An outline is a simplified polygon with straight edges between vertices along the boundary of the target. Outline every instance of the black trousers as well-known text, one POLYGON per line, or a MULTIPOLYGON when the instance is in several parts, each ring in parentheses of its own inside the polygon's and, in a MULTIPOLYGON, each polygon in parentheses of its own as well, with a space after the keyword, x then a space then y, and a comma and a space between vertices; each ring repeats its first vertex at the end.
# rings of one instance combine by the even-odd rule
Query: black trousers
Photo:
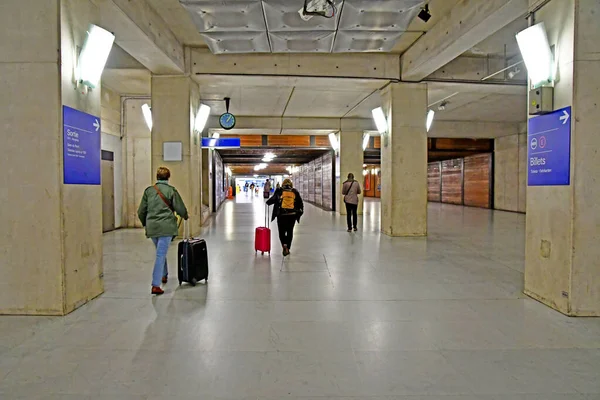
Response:
POLYGON ((296 215, 280 215, 277 219, 278 228, 279 232, 279 236, 282 246, 287 245, 288 249, 291 249, 291 246, 293 238, 293 232, 296 221, 296 215))
POLYGON ((348 229, 356 228, 357 226, 357 218, 358 220, 357 213, 358 205, 353 204, 345 203, 347 214, 347 221, 348 229))

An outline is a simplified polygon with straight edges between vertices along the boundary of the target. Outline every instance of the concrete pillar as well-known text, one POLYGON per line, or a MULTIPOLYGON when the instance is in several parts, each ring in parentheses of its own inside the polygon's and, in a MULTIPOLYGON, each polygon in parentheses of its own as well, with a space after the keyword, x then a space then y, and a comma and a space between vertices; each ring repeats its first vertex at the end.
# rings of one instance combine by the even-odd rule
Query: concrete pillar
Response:
MULTIPOLYGON (((0 136, 1 147, 0 168, 0 256, 0 314, 65 315, 103 292, 102 243, 102 209, 101 186, 97 184, 76 185, 64 184, 63 171, 63 105, 101 118, 101 87, 88 92, 77 89, 74 73, 78 51, 83 44, 89 24, 98 23, 99 11, 90 1, 84 0, 4 0, 2 4, 0 31, 0 136)), ((100 149, 92 145, 85 156, 90 165, 100 166, 100 149)), ((100 140, 100 132, 92 132, 81 133, 81 145, 100 140)))
POLYGON ((381 191, 381 227, 383 233, 390 236, 425 236, 427 232, 427 135, 425 126, 427 107, 427 89, 425 84, 405 84, 393 83, 382 91, 383 110, 388 122, 388 132, 382 136, 381 159, 382 186, 381 191))
POLYGON ((199 88, 188 76, 152 76, 152 112, 153 118, 152 141, 152 170, 154 175, 158 167, 165 166, 171 170, 171 178, 170 183, 177 188, 187 206, 190 217, 189 224, 192 234, 198 234, 201 226, 202 202, 201 169, 202 161, 201 142, 200 133, 194 131, 194 125, 195 117, 199 107, 199 88), (182 161, 164 161, 163 146, 165 142, 176 142, 182 144, 182 161))
MULTIPOLYGON (((355 176, 355 178, 360 184, 363 190, 363 174, 362 176, 364 153, 362 147, 363 135, 363 131, 342 131, 339 136, 339 142, 340 148, 339 152, 340 164, 340 176, 339 197, 338 209, 341 215, 347 215, 342 193, 342 185, 347 179, 347 175, 352 172, 355 176)), ((363 214, 363 194, 359 198, 358 214, 363 214)))
MULTIPOLYGON (((598 127, 600 123, 600 57, 600 26, 596 18, 600 13, 600 2, 591 0, 553 0, 535 13, 535 23, 544 21, 551 45, 555 45, 559 80, 555 83, 554 104, 555 109, 572 105, 571 128, 571 177, 569 186, 555 186, 527 187, 525 293, 534 298, 565 314, 575 316, 600 316, 600 248, 598 244, 600 223, 600 185, 598 181, 598 168, 600 161, 598 127)), ((530 0, 530 7, 540 2, 530 0)))

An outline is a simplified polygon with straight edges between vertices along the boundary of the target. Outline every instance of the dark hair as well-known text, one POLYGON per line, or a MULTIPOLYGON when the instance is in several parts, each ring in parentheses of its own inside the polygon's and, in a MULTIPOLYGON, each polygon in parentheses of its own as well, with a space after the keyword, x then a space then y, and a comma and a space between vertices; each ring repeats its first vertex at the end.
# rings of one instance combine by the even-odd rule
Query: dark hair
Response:
POLYGON ((348 179, 354 180, 354 175, 353 173, 349 173, 348 175, 348 179))
POLYGON ((157 180, 169 180, 171 174, 169 169, 165 167, 159 167, 157 171, 157 180))

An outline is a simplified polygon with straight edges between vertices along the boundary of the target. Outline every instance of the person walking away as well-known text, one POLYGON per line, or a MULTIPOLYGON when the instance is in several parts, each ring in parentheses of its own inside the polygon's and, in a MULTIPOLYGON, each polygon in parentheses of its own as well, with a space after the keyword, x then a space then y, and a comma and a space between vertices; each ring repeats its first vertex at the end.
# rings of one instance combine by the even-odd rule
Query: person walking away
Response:
POLYGON ((284 257, 289 255, 291 250, 294 228, 297 221, 299 223, 304 211, 303 206, 303 201, 298 191, 293 188, 293 182, 289 179, 285 179, 281 187, 277 189, 272 197, 267 200, 266 205, 274 205, 271 221, 277 219, 277 223, 279 232, 279 236, 283 251, 284 257))
POLYGON ((166 284, 168 280, 167 252, 172 241, 178 234, 178 225, 175 211, 183 220, 188 220, 188 212, 184 203, 177 190, 167 182, 170 178, 169 168, 161 167, 157 171, 157 183, 147 188, 144 193, 138 211, 138 217, 145 229, 147 237, 153 240, 156 250, 156 255, 153 272, 151 294, 160 295, 164 293, 160 282, 166 284))
POLYGON ((271 185, 271 184, 268 178, 264 185, 263 190, 264 198, 267 199, 270 197, 271 185))
POLYGON ((357 231, 357 213, 359 201, 359 195, 361 194, 361 190, 360 183, 356 181, 353 174, 349 172, 347 181, 344 182, 342 189, 342 193, 344 196, 344 202, 346 207, 347 215, 347 220, 348 232, 351 232, 352 230, 357 231))

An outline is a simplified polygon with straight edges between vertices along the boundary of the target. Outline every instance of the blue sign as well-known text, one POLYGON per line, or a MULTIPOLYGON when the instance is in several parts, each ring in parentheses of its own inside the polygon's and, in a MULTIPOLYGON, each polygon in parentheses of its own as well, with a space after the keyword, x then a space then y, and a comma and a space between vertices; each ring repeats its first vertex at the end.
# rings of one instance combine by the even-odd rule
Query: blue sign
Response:
POLYGON ((567 107, 548 114, 530 119, 528 127, 528 186, 547 186, 570 185, 570 162, 571 140, 571 107, 567 107))
POLYGON ((239 138, 218 138, 220 139, 212 138, 202 138, 201 147, 204 148, 238 148, 241 146, 241 142, 239 138))
POLYGON ((64 183, 78 185, 101 185, 101 143, 100 118, 63 105, 63 146, 64 168, 64 183))

